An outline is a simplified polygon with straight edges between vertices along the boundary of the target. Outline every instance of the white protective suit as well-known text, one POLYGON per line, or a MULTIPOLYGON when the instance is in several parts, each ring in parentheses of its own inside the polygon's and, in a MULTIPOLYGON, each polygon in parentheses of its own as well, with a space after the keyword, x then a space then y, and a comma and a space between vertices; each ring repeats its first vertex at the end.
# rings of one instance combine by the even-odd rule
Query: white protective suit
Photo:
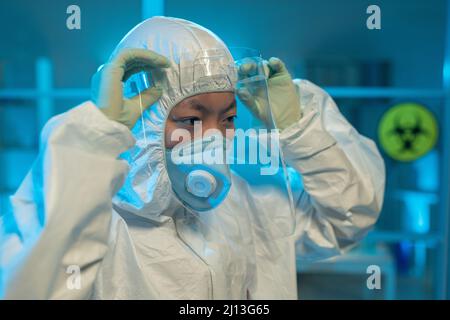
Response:
MULTIPOLYGON (((363 238, 376 221, 382 205, 385 179, 384 163, 374 143, 361 135, 345 120, 328 94, 308 81, 295 80, 299 92, 303 115, 302 120, 281 132, 280 142, 287 164, 301 174, 303 185, 295 194, 297 231, 294 235, 272 239, 257 238, 262 234, 253 232, 254 216, 264 212, 268 215, 284 205, 286 198, 266 188, 264 192, 254 190, 236 174, 232 174, 232 187, 226 200, 211 213, 193 219, 173 198, 164 162, 162 145, 164 121, 175 100, 194 94, 181 88, 178 97, 164 95, 145 115, 146 144, 144 144, 142 126, 131 132, 123 125, 110 120, 90 101, 51 119, 42 131, 40 153, 32 168, 11 200, 11 209, 0 220, 0 254, 1 280, 0 293, 4 298, 127 299, 297 299, 296 254, 302 259, 326 258, 342 253, 363 238), (81 274, 78 279, 76 270, 79 266, 81 274)), ((148 48, 173 60, 179 48, 197 50, 226 46, 213 33, 197 25, 181 19, 157 17, 145 21, 132 30, 120 43, 118 49, 126 47, 148 48)))

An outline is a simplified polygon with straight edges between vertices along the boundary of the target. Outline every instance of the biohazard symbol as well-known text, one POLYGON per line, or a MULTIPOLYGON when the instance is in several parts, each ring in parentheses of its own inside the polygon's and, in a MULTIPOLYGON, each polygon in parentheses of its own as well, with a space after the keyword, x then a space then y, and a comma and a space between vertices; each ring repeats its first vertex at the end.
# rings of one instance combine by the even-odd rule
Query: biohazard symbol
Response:
POLYGON ((437 124, 433 114, 424 107, 418 104, 410 103, 404 103, 393 107, 384 114, 380 122, 379 129, 379 137, 380 143, 386 153, 393 158, 400 161, 413 161, 425 154, 434 147, 437 139, 437 124))
POLYGON ((422 121, 416 112, 413 116, 414 121, 407 122, 402 120, 398 113, 394 118, 394 128, 388 133, 391 135, 397 135, 401 139, 402 143, 401 150, 397 150, 400 152, 408 151, 413 152, 418 152, 417 147, 414 143, 417 139, 419 135, 429 135, 429 133, 426 129, 422 127, 422 121))

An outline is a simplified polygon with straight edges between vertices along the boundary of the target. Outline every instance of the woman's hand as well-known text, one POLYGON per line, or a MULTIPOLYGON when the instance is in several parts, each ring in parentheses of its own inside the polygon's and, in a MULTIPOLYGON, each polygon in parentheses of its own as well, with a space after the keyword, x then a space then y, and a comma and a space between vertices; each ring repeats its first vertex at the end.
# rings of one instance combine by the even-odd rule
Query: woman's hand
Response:
MULTIPOLYGON (((273 119, 277 128, 283 130, 301 119, 301 115, 300 100, 297 94, 294 84, 290 75, 283 62, 277 58, 272 58, 265 62, 268 75, 267 81, 268 87, 268 93, 273 119)), ((254 115, 260 119, 270 127, 266 92, 262 92, 260 89, 253 91, 245 89, 238 89, 237 93, 242 102, 247 106, 254 115)), ((241 65, 238 72, 240 76, 251 75, 257 65, 252 66, 252 62, 241 65)))
POLYGON ((106 64, 93 76, 91 88, 93 101, 108 118, 124 125, 131 129, 139 118, 142 111, 146 109, 159 99, 162 93, 161 88, 153 87, 141 92, 141 94, 129 99, 123 98, 123 81, 125 81, 132 75, 141 71, 148 71, 152 69, 169 67, 169 63, 168 59, 152 51, 143 49, 123 49, 106 64), (143 109, 141 111, 141 102, 143 109))

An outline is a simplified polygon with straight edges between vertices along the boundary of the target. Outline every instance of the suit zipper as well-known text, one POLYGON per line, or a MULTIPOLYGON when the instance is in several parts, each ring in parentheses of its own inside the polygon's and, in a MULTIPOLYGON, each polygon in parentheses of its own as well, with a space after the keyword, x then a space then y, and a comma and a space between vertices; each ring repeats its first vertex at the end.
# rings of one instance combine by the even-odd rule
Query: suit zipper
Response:
POLYGON ((210 268, 208 263, 199 255, 193 249, 188 243, 188 242, 184 240, 178 230, 175 219, 172 218, 172 222, 173 222, 176 234, 178 238, 181 242, 196 258, 200 263, 205 265, 207 268, 209 275, 210 281, 209 290, 209 299, 213 300, 213 284, 212 273, 211 268, 210 268))

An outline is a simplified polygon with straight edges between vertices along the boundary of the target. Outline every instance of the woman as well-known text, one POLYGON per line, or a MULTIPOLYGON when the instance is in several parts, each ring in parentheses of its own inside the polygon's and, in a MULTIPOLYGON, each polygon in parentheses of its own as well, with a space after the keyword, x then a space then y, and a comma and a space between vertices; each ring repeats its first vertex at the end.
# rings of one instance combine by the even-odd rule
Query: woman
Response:
MULTIPOLYGON (((229 181, 220 181, 224 196, 217 202, 201 202, 208 209, 206 213, 196 212, 198 204, 188 201, 193 197, 184 190, 175 189, 176 181, 168 170, 168 155, 181 141, 171 139, 173 131, 182 127, 191 132, 196 121, 201 121, 203 129, 216 129, 226 136, 226 129, 233 130, 236 112, 233 84, 210 79, 198 86, 183 86, 181 53, 220 49, 228 54, 228 48, 215 34, 191 22, 175 18, 156 17, 140 23, 121 41, 111 59, 96 75, 93 82, 93 99, 49 121, 43 131, 38 159, 11 201, 12 210, 2 220, 1 242, 3 281, 2 295, 7 298, 192 299, 293 299, 297 297, 295 260, 326 258, 342 253, 357 243, 375 223, 382 206, 384 187, 384 164, 374 143, 361 135, 343 118, 333 101, 323 90, 306 81, 292 79, 281 61, 273 58, 268 61, 268 88, 275 125, 281 129, 279 140, 285 162, 302 177, 304 187, 295 194, 295 233, 282 233, 271 216, 288 208, 288 197, 270 186, 257 188, 231 170, 229 181), (123 82, 132 74, 145 68, 164 74, 168 80, 166 88, 153 87, 130 99, 123 99, 123 82), (141 120, 141 108, 148 108, 141 120)), ((238 92, 251 111, 265 121, 258 111, 261 106, 242 92, 238 92)), ((226 54, 225 61, 234 59, 226 54)))

